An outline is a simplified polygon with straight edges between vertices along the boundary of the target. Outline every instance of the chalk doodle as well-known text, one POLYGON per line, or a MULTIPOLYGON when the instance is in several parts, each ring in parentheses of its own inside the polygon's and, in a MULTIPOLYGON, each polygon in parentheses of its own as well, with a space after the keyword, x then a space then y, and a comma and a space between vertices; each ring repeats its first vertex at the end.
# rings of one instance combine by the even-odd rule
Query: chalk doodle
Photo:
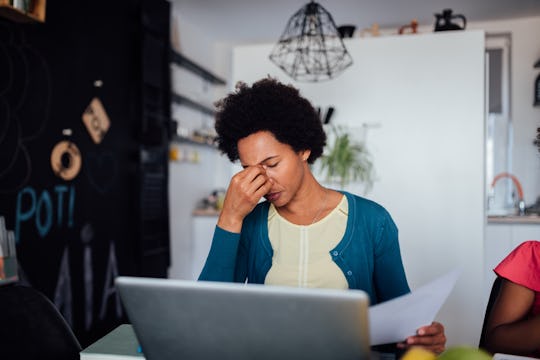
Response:
POLYGON ((1 145, 4 141, 8 132, 9 125, 11 124, 9 111, 10 112, 9 106, 6 100, 0 96, 0 143, 1 145))
POLYGON ((13 66, 10 60, 10 55, 7 46, 9 44, 12 42, 11 37, 11 32, 5 24, 0 24, 0 39, 3 39, 0 42, 0 96, 4 95, 11 86, 13 79, 13 66))
POLYGON ((74 179, 78 174, 81 168, 81 154, 77 146, 72 141, 63 140, 56 144, 51 153, 50 161, 52 169, 55 175, 67 181, 74 179))
POLYGON ((0 194, 12 193, 19 190, 28 183, 32 171, 32 167, 26 143, 41 136, 46 128, 51 106, 52 84, 49 66, 39 52, 26 42, 23 27, 11 26, 0 23, 0 194))
POLYGON ((88 132, 95 144, 101 143, 105 135, 108 131, 110 126, 110 121, 106 111, 105 110, 102 103, 98 97, 94 97, 83 113, 82 120, 86 127, 88 132))
POLYGON ((86 154, 84 165, 86 175, 91 186, 97 191, 102 194, 109 192, 109 191, 116 182, 118 171, 118 160, 114 153, 110 152, 94 153, 96 152, 90 152, 86 154))
POLYGON ((12 170, 18 158, 18 154, 21 148, 18 144, 20 141, 20 126, 16 120, 12 118, 6 118, 5 120, 7 124, 4 139, 0 144, 0 177, 5 175, 12 170))

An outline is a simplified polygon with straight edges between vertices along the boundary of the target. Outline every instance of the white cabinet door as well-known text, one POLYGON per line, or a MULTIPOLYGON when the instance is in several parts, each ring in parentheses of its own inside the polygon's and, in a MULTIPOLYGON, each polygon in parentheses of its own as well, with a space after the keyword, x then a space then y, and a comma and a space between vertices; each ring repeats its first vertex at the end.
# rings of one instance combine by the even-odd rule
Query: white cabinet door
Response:
POLYGON ((493 268, 510 252, 513 247, 513 225, 505 224, 488 224, 486 227, 484 253, 484 304, 488 304, 487 303, 493 282, 496 276, 493 271, 493 268))
POLYGON ((217 216, 193 216, 192 223, 191 257, 191 271, 192 279, 194 280, 198 279, 204 265, 210 249, 214 231, 217 221, 217 216))
POLYGON ((523 242, 529 240, 535 240, 540 241, 540 224, 516 224, 512 226, 512 249, 516 247, 523 242))

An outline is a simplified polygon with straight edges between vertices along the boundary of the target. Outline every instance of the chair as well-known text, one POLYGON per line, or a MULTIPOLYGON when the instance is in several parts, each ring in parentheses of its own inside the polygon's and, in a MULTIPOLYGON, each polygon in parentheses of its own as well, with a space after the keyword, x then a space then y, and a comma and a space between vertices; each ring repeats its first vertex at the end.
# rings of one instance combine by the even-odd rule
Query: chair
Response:
POLYGON ((80 344, 67 323, 51 301, 41 293, 33 288, 16 284, 0 286, 0 358, 5 359, 21 360, 38 359, 52 359, 65 360, 80 359, 79 353, 81 349, 80 344))
POLYGON ((486 328, 488 319, 494 303, 499 293, 502 281, 501 277, 497 276, 493 283, 488 301, 486 308, 483 324, 479 344, 479 348, 485 349, 485 344, 486 328))

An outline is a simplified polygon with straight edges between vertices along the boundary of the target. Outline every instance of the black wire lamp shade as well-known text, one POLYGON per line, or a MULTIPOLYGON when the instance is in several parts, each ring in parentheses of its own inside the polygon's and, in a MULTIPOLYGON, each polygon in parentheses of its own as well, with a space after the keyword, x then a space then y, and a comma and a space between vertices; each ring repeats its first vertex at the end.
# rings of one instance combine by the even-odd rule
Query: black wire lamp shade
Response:
POLYGON ((338 75, 354 62, 346 48, 330 13, 317 3, 311 1, 294 14, 288 22, 285 30, 278 42, 274 47, 268 58, 295 80, 314 82, 331 79, 338 75))

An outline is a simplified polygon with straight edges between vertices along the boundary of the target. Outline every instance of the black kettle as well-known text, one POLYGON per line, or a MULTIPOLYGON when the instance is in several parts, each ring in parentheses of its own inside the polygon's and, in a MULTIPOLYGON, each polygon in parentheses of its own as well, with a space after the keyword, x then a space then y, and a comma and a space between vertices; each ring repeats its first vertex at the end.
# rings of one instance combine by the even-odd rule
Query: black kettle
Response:
POLYGON ((435 14, 436 19, 435 24, 434 31, 460 30, 464 30, 466 26, 466 19, 464 15, 460 14, 452 14, 452 9, 444 9, 442 14, 435 14), (462 26, 456 23, 451 22, 455 19, 461 20, 462 26))

